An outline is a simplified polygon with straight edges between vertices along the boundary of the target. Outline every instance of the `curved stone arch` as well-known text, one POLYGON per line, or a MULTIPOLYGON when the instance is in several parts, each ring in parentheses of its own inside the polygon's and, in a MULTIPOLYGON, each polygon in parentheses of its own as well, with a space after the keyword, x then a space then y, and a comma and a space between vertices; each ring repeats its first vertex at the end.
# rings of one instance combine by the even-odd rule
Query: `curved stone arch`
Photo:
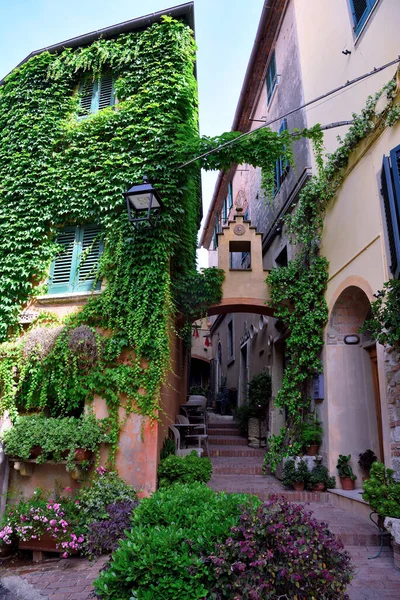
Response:
POLYGON ((211 316, 222 314, 237 313, 248 313, 273 316, 274 312, 270 306, 266 305, 264 299, 250 298, 226 298, 224 297, 220 303, 210 307, 207 314, 211 316))
POLYGON ((204 356, 203 356, 196 354, 191 354, 191 359, 195 359, 199 360, 208 364, 210 363, 210 359, 204 356))
POLYGON ((368 281, 364 278, 359 276, 349 276, 338 286, 329 303, 328 309, 330 316, 337 300, 344 290, 349 287, 354 286, 360 288, 366 295, 370 302, 372 302, 374 297, 372 288, 368 281))
POLYGON ((333 344, 344 343, 344 337, 348 335, 358 335, 360 329, 363 325, 370 311, 371 303, 365 291, 357 285, 352 284, 345 286, 337 297, 329 313, 329 318, 327 328, 327 344, 333 344))

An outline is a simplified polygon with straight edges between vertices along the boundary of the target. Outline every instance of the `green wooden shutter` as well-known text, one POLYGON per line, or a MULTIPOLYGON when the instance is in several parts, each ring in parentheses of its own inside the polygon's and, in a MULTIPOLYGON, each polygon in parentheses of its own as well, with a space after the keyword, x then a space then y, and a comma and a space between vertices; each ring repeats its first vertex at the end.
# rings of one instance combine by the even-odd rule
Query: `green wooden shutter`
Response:
POLYGON ((56 258, 53 262, 50 271, 48 294, 66 293, 72 291, 73 287, 72 280, 72 273, 76 267, 77 251, 76 241, 77 227, 68 227, 59 233, 56 240, 64 249, 56 258))
POLYGON ((99 97, 98 110, 105 108, 114 104, 113 81, 112 74, 107 72, 101 79, 100 84, 99 97))
POLYGON ((85 116, 92 112, 92 101, 93 97, 94 87, 96 83, 90 79, 87 78, 81 83, 79 88, 80 100, 80 115, 85 116))
MULTIPOLYGON (((101 231, 100 226, 91 224, 80 227, 78 244, 79 246, 79 252, 77 274, 74 284, 75 291, 88 291, 92 290, 95 283, 99 259, 103 249, 103 244, 100 237, 101 231)), ((96 289, 100 288, 100 282, 97 282, 96 289)))
POLYGON ((276 68, 276 64, 275 51, 273 51, 268 67, 267 72, 266 78, 267 94, 267 100, 269 104, 269 102, 277 82, 276 68))

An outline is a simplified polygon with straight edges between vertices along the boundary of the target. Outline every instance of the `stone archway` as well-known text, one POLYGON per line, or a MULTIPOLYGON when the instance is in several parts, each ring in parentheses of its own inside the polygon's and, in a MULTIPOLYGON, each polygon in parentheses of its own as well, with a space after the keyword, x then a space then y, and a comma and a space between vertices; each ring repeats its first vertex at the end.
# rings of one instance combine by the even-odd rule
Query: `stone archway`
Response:
POLYGON ((364 291, 356 285, 350 285, 340 293, 330 313, 327 332, 324 363, 325 367, 326 399, 320 409, 325 431, 323 451, 328 453, 329 468, 333 474, 336 470, 336 463, 339 454, 352 454, 352 468, 358 477, 357 487, 361 487, 361 477, 365 474, 360 471, 358 464, 358 455, 371 447, 378 457, 383 460, 381 412, 377 369, 375 359, 375 346, 368 337, 359 333, 359 329, 364 323, 370 311, 370 302, 364 291))

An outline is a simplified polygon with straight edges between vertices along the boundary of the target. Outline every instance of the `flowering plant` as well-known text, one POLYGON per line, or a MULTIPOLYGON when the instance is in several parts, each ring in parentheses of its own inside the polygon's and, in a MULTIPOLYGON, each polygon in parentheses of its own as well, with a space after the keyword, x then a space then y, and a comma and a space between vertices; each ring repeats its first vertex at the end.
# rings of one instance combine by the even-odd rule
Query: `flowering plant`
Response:
POLYGON ((61 498, 57 501, 51 500, 38 488, 30 499, 22 499, 16 504, 8 507, 2 521, 0 532, 0 539, 8 546, 16 538, 25 542, 34 539, 38 539, 47 533, 57 542, 57 548, 63 551, 63 556, 67 557, 71 552, 81 550, 85 541, 84 530, 84 525, 79 521, 78 504, 70 499, 61 498))

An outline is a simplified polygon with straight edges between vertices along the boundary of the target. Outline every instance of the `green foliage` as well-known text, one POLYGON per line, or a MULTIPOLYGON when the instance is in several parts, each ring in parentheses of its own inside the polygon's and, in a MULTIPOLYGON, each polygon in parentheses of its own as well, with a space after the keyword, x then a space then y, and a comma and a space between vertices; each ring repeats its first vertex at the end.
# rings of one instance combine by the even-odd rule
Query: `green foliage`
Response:
POLYGON ((212 473, 212 467, 210 459, 206 457, 202 458, 194 451, 184 457, 170 455, 166 458, 160 461, 158 469, 159 486, 162 488, 169 487, 176 483, 190 484, 196 482, 202 482, 206 483, 210 480, 212 473))
POLYGON ((297 464, 294 459, 289 459, 284 462, 283 478, 282 483, 287 486, 291 486, 295 482, 303 482, 306 486, 310 478, 310 474, 306 460, 299 460, 297 464))
POLYGON ((108 569, 102 572, 94 583, 96 592, 101 598, 111 600, 136 598, 140 600, 192 600, 204 598, 207 594, 205 583, 208 578, 209 567, 201 558, 202 553, 209 553, 213 551, 215 543, 228 536, 231 528, 238 524, 242 505, 252 503, 258 506, 258 499, 236 494, 216 493, 203 484, 196 483, 191 485, 179 485, 154 493, 151 498, 144 499, 134 513, 131 531, 127 533, 127 537, 113 555, 108 569))
POLYGON ((384 345, 388 344, 399 348, 400 344, 400 280, 396 279, 392 279, 383 284, 383 289, 378 292, 376 300, 371 305, 371 317, 365 323, 361 330, 362 332, 370 334, 373 339, 384 345))
POLYGON ((379 462, 374 462, 371 467, 369 479, 363 482, 363 499, 370 504, 371 508, 381 516, 386 517, 400 518, 400 482, 396 481, 393 476, 394 472, 391 468, 386 468, 384 464, 379 462))
POLYGON ((79 511, 81 517, 86 523, 102 519, 108 519, 108 514, 106 508, 107 506, 116 502, 137 499, 136 491, 120 477, 116 472, 108 471, 102 467, 98 467, 94 475, 88 483, 86 487, 82 487, 77 496, 79 511))
POLYGON ((328 469, 323 465, 317 465, 310 471, 309 482, 309 489, 312 489, 314 485, 319 483, 323 483, 325 490, 328 488, 333 490, 336 486, 335 478, 329 475, 328 469))
POLYGON ((272 388, 271 377, 267 372, 262 372, 253 376, 249 383, 248 396, 248 403, 251 408, 259 413, 264 414, 267 408, 271 398, 272 388))
POLYGON ((353 472, 351 465, 349 464, 351 459, 351 455, 350 454, 348 455, 339 455, 337 465, 336 467, 338 471, 339 475, 339 477, 350 477, 353 481, 357 478, 356 477, 353 472))
POLYGON ((322 441, 323 434, 323 430, 322 425, 315 413, 307 415, 301 426, 301 440, 306 448, 310 445, 316 444, 320 445, 322 441))
POLYGON ((303 443, 297 439, 298 435, 296 430, 289 429, 286 427, 282 427, 279 434, 270 436, 267 441, 267 446, 265 455, 263 469, 265 473, 269 467, 272 473, 274 472, 282 458, 285 457, 298 456, 301 452, 303 447, 303 443))
MULTIPOLYGON (((381 125, 392 126, 400 119, 399 107, 394 101, 396 94, 396 82, 395 77, 373 96, 368 97, 365 107, 359 115, 353 114, 353 122, 343 140, 338 136, 339 145, 334 153, 323 157, 323 134, 318 126, 302 133, 310 138, 314 148, 318 170, 318 174, 312 177, 300 193, 299 202, 293 211, 285 220, 293 241, 298 247, 298 255, 287 266, 272 270, 267 279, 271 296, 271 304, 275 311, 274 315, 288 326, 289 336, 286 341, 287 352, 289 360, 284 371, 282 386, 277 395, 275 404, 287 410, 289 418, 285 434, 274 435, 269 440, 269 449, 265 456, 264 467, 271 466, 272 471, 283 456, 287 456, 287 447, 294 443, 300 433, 299 425, 307 414, 310 407, 309 387, 311 378, 321 371, 320 355, 323 347, 323 332, 328 316, 328 309, 324 296, 328 279, 328 260, 319 254, 319 244, 323 226, 324 212, 345 178, 350 155, 360 141, 381 125), (389 100, 388 106, 378 119, 375 112, 376 103, 384 94, 389 100)), ((394 293, 391 299, 390 324, 391 339, 394 343, 399 312, 394 293)), ((382 306, 378 303, 374 315, 379 315, 382 306)), ((382 331, 381 322, 374 331, 382 331)))
POLYGON ((32 446, 39 446, 43 450, 35 462, 40 463, 51 460, 56 462, 67 458, 71 466, 75 458, 75 450, 81 448, 96 452, 100 444, 109 442, 108 430, 110 424, 108 419, 98 420, 92 415, 84 416, 80 418, 47 418, 42 415, 19 416, 13 427, 3 432, 2 436, 5 446, 5 451, 7 455, 25 460, 30 457, 32 446))
POLYGON ((160 460, 162 460, 166 458, 170 455, 174 455, 176 450, 175 443, 171 438, 167 437, 164 440, 162 448, 160 454, 160 460))

